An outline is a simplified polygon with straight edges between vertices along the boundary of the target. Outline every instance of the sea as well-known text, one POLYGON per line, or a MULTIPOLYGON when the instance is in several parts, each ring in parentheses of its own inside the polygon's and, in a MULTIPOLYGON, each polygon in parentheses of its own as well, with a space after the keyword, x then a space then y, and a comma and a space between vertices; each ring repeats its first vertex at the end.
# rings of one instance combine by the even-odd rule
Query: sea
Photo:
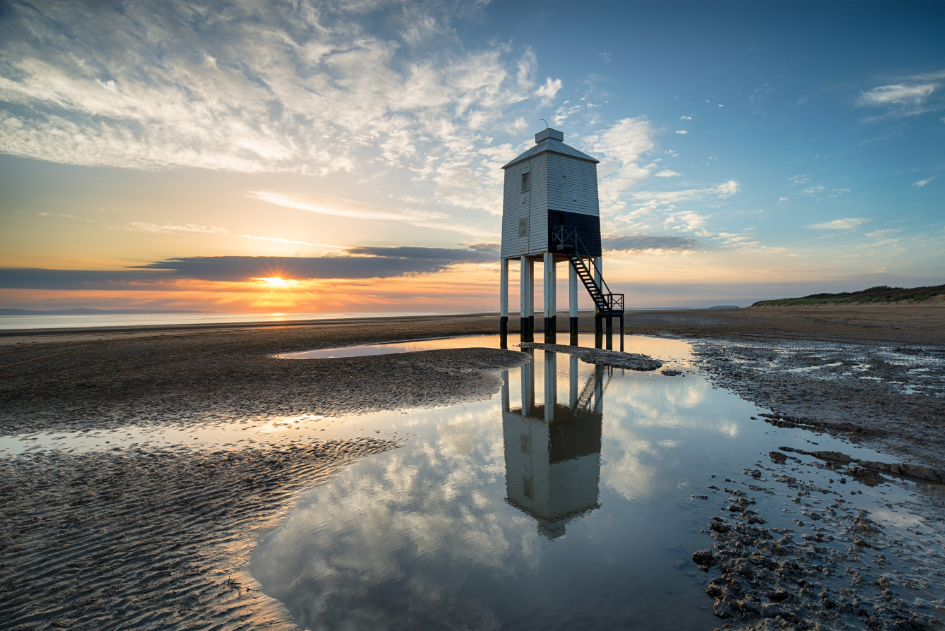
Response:
POLYGON ((322 320, 449 315, 461 315, 467 312, 340 312, 336 313, 284 313, 262 314, 214 313, 80 314, 5 315, 0 317, 0 331, 47 329, 72 329, 126 327, 159 327, 218 324, 271 323, 322 320))

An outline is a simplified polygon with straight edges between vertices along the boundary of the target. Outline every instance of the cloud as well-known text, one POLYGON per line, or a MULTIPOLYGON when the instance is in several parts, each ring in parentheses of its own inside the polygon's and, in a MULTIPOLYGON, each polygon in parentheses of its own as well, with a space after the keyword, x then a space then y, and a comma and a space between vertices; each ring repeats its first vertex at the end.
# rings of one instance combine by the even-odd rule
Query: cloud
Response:
POLYGON ((664 178, 680 176, 680 174, 676 172, 669 169, 665 169, 656 173, 655 176, 664 178))
POLYGON ((862 93, 857 102, 859 106, 874 105, 880 105, 919 106, 935 91, 936 84, 913 85, 909 86, 898 84, 877 87, 867 92, 862 93))
POLYGON ((816 197, 820 196, 835 197, 850 193, 850 188, 832 188, 828 189, 825 185, 815 185, 802 190, 801 193, 808 196, 816 197))
POLYGON ((942 97, 943 80, 945 80, 945 70, 905 77, 900 82, 876 87, 861 93, 854 104, 859 107, 885 108, 886 112, 883 116, 864 119, 869 122, 888 117, 898 118, 917 115, 931 111, 937 111, 945 107, 945 101, 942 97))
POLYGON ((238 238, 299 245, 314 246, 329 250, 341 250, 343 246, 337 246, 283 238, 234 233, 222 227, 211 227, 192 224, 177 225, 171 224, 155 224, 143 222, 133 222, 122 227, 129 231, 153 234, 183 234, 190 233, 237 237, 238 238))
POLYGON ((245 282, 264 277, 277 277, 296 280, 389 278, 439 272, 455 264, 495 262, 499 258, 495 244, 481 244, 464 249, 408 247, 357 247, 344 250, 344 256, 300 257, 244 256, 192 257, 173 258, 114 271, 90 270, 67 270, 28 268, 0 268, 0 288, 57 289, 97 289, 130 290, 150 288, 157 284, 187 279, 215 282, 245 282))
POLYGON ((602 160, 599 170, 600 183, 599 188, 601 202, 606 210, 618 210, 627 206, 623 196, 626 191, 649 175, 651 167, 641 165, 642 156, 652 151, 655 147, 653 128, 645 117, 622 119, 596 136, 591 136, 586 139, 591 148, 602 160))
MULTIPOLYGON (((462 46, 449 22, 456 13, 469 16, 479 11, 477 2, 430 3, 418 8, 396 3, 329 3, 264 1, 221 4, 205 0, 183 3, 137 0, 117 4, 82 0, 44 4, 41 12, 23 2, 4 3, 0 40, 0 152, 59 163, 140 169, 201 168, 249 173, 284 172, 322 176, 337 172, 354 172, 370 162, 414 170, 431 183, 440 202, 495 212, 502 193, 481 193, 500 189, 500 176, 492 172, 498 158, 479 152, 495 145, 494 132, 507 127, 541 100, 552 98, 562 86, 560 79, 538 86, 534 76, 538 63, 533 51, 495 43, 473 51, 462 46), (436 56, 423 52, 435 46, 436 56)), ((514 156, 510 146, 502 160, 514 156)))
POLYGON ((603 52, 598 54, 604 63, 610 63, 612 59, 612 54, 607 52, 603 52))
POLYGON ((685 135, 690 133, 686 130, 676 130, 675 133, 681 135, 685 135))
POLYGON ((685 116, 685 115, 680 117, 680 120, 692 120, 692 117, 690 116, 685 116))
POLYGON ((876 238, 886 238, 894 234, 901 232, 901 229, 880 229, 866 234, 867 237, 876 238))
POLYGON ((567 100, 563 105, 556 110, 553 122, 555 126, 559 126, 570 116, 584 109, 583 104, 569 105, 567 100))
POLYGON ((405 209, 389 210, 379 208, 365 203, 329 196, 318 196, 314 197, 282 194, 270 191, 249 191, 246 196, 274 205, 321 214, 361 219, 414 222, 435 219, 442 219, 447 216, 441 213, 405 209))
POLYGON ((552 80, 549 76, 545 83, 536 90, 535 95, 546 101, 552 100, 556 95, 559 90, 563 87, 563 82, 559 79, 552 80))
POLYGON ((657 236, 641 234, 636 235, 604 237, 603 242, 604 249, 614 251, 623 251, 635 254, 646 252, 668 252, 672 251, 683 252, 694 251, 703 246, 700 242, 694 239, 670 235, 664 236, 657 236))
POLYGON ((133 222, 125 226, 128 230, 153 234, 173 234, 188 233, 211 234, 227 235, 231 234, 227 229, 219 227, 210 227, 193 224, 176 225, 168 224, 155 224, 143 222, 133 222))
POLYGON ((869 218, 843 218, 825 222, 809 225, 805 228, 827 230, 854 230, 858 227, 871 221, 869 218))
POLYGON ((937 176, 933 176, 933 177, 915 182, 913 186, 919 187, 923 187, 930 183, 932 180, 936 179, 937 176))
POLYGON ((444 262, 448 264, 495 262, 499 261, 499 244, 475 244, 465 250, 442 248, 403 246, 356 247, 346 248, 346 253, 353 256, 366 256, 405 259, 417 261, 426 260, 444 262))
POLYGON ((788 198, 786 197, 783 196, 779 197, 779 203, 788 201, 788 198))
POLYGON ((638 192, 633 195, 634 199, 646 200, 653 203, 662 204, 674 203, 683 201, 699 199, 709 196, 713 196, 723 199, 731 196, 735 194, 739 191, 739 185, 737 181, 731 180, 716 186, 700 189, 688 189, 676 191, 658 192, 638 192))

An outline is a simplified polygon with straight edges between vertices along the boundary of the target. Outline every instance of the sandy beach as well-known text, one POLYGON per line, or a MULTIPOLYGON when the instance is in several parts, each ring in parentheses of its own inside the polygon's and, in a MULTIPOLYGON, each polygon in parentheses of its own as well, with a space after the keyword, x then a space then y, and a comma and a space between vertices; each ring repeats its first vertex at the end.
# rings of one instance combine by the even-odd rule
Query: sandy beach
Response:
MULTIPOLYGON (((350 462, 397 447, 397 440, 356 438, 263 443, 238 449, 123 449, 71 454, 51 449, 0 459, 3 474, 0 555, 1 628, 295 628, 283 607, 261 594, 246 570, 246 560, 258 535, 277 524, 301 492, 326 481, 350 462)), ((304 414, 334 417, 385 410, 445 406, 490 398, 501 386, 499 371, 521 365, 525 356, 517 350, 465 349, 304 361, 278 360, 280 353, 371 343, 496 332, 495 316, 454 316, 256 326, 7 333, 0 337, 0 435, 118 429, 125 426, 179 427, 236 419, 254 420, 304 414)), ((945 412, 941 360, 945 350, 945 309, 938 306, 889 306, 628 312, 626 333, 671 336, 693 341, 700 366, 715 383, 773 411, 767 422, 793 423, 874 447, 897 461, 945 472, 945 412), (921 373, 907 372, 893 360, 896 353, 933 359, 938 367, 921 373), (836 364, 832 381, 809 379, 803 370, 826 362, 836 364), (854 379, 857 364, 874 365, 875 380, 854 379)), ((592 318, 584 316, 581 330, 592 331, 592 318)))

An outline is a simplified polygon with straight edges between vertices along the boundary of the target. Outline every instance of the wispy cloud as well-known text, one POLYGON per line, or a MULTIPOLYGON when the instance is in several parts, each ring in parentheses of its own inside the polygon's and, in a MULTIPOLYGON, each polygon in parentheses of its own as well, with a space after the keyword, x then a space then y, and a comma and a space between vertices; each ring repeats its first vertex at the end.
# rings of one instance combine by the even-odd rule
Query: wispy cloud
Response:
POLYGON ((713 187, 698 189, 688 189, 675 191, 655 192, 641 191, 633 195, 634 199, 645 200, 660 203, 675 203, 683 201, 699 199, 709 196, 712 196, 723 199, 731 196, 735 194, 739 191, 739 185, 737 181, 731 180, 713 187))
POLYGON ((900 82, 876 87, 861 93, 855 102, 858 107, 880 107, 886 110, 885 115, 866 119, 868 121, 886 117, 902 117, 918 115, 930 111, 936 111, 945 107, 945 103, 941 96, 945 70, 902 78, 900 82))
POLYGON ((623 119, 597 135, 586 138, 587 144, 603 159, 599 169, 600 183, 600 198, 605 210, 619 210, 627 205, 623 194, 640 181, 648 177, 652 167, 641 164, 643 156, 655 149, 654 130, 646 117, 623 119))
POLYGON ((801 194, 813 197, 837 197, 851 192, 849 188, 829 188, 823 185, 815 185, 802 190, 801 194))
POLYGON ((876 238, 887 238, 894 234, 901 232, 901 229, 880 229, 866 234, 867 237, 876 238))
POLYGON ((538 62, 533 51, 495 42, 473 51, 459 44, 449 20, 479 11, 480 2, 459 0, 446 6, 432 4, 406 9, 403 4, 282 2, 275 0, 219 5, 208 0, 184 3, 132 0, 120 4, 81 0, 36 6, 20 2, 5 3, 0 48, 0 152, 60 163, 142 169, 190 167, 253 173, 282 172, 322 175, 340 171, 353 172, 368 162, 413 169, 419 179, 430 181, 440 202, 496 212, 500 195, 481 193, 496 189, 495 162, 515 155, 508 145, 500 159, 480 151, 495 146, 494 132, 515 125, 519 112, 554 99, 564 84, 551 76, 540 85, 535 76, 538 62), (417 51, 422 42, 424 50, 436 43, 435 57, 417 51), (215 16, 210 22, 194 17, 215 16))
POLYGON ((692 118, 693 117, 684 115, 680 117, 680 120, 692 120, 692 118))
POLYGON ((185 233, 214 234, 227 235, 231 234, 227 229, 219 227, 211 227, 192 224, 175 225, 173 224, 157 224, 142 222, 132 222, 125 227, 129 230, 153 234, 176 234, 185 233))
POLYGON ((225 228, 204 226, 193 224, 184 224, 180 225, 170 224, 157 224, 142 222, 133 222, 122 227, 126 230, 151 234, 208 234, 271 242, 318 247, 327 250, 335 250, 342 249, 342 246, 314 243, 301 240, 295 240, 276 237, 270 237, 255 235, 234 233, 225 228))
POLYGON ((559 90, 564 86, 560 79, 554 79, 548 77, 545 83, 538 88, 535 93, 537 96, 546 101, 551 101, 556 95, 559 90))
POLYGON ((869 218, 843 218, 825 222, 807 225, 806 227, 811 229, 828 230, 853 230, 871 221, 869 218))
POLYGON ((271 204, 283 207, 329 215, 360 219, 414 222, 433 219, 442 219, 447 216, 441 213, 406 209, 389 210, 379 208, 360 202, 341 198, 326 196, 314 197, 284 194, 270 191, 249 191, 246 196, 271 204))
POLYGON ((686 135, 690 133, 686 130, 676 130, 675 133, 681 135, 686 135))
POLYGON ((671 235, 658 236, 642 234, 636 234, 627 236, 612 236, 603 238, 603 246, 606 250, 627 252, 634 254, 649 252, 663 253, 668 252, 688 252, 700 249, 702 245, 699 241, 689 238, 671 235))
POLYGON ((918 181, 914 183, 914 186, 919 187, 923 187, 930 183, 932 181, 937 178, 937 176, 933 176, 933 177, 918 181))
POLYGON ((673 171, 669 169, 665 169, 660 171, 655 174, 656 177, 660 177, 664 178, 680 176, 678 172, 673 171))

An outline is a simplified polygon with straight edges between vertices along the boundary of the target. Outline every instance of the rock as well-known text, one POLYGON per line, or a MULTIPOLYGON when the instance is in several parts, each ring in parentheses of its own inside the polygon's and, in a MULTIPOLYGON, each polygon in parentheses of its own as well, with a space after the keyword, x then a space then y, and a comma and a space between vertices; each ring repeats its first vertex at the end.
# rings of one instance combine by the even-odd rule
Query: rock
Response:
POLYGON ((851 462, 852 458, 849 456, 840 452, 832 451, 815 451, 808 454, 819 459, 830 460, 846 464, 851 462))
POLYGON ((713 613, 715 616, 724 620, 730 618, 734 613, 733 608, 729 605, 720 600, 717 599, 714 604, 713 609, 713 613))
POLYGON ((678 370, 670 369, 665 369, 661 371, 661 375, 662 374, 666 376, 678 376, 682 374, 682 372, 678 370))
POLYGON ((522 342, 519 347, 524 349, 531 348, 545 350, 579 357, 584 363, 617 367, 641 371, 653 371, 664 365, 661 361, 653 359, 645 355, 598 349, 594 349, 565 345, 522 342))
POLYGON ((772 451, 768 453, 771 460, 778 464, 784 464, 787 460, 787 456, 777 451, 772 451))
POLYGON ((716 561, 712 550, 704 549, 705 550, 700 550, 693 553, 693 560, 702 570, 707 571, 712 566, 716 564, 716 561))

